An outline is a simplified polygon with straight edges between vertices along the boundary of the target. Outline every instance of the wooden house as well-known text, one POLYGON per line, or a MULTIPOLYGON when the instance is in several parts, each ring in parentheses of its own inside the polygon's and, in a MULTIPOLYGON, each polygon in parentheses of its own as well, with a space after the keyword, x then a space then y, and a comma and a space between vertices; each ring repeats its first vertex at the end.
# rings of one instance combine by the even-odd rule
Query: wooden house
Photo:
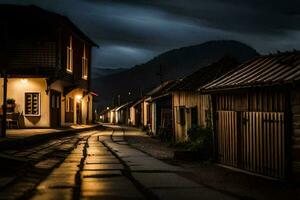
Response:
POLYGON ((102 111, 99 115, 100 119, 100 122, 106 123, 110 123, 111 119, 111 115, 110 117, 111 113, 111 109, 109 109, 109 106, 107 109, 102 111))
POLYGON ((188 139, 187 131, 192 127, 195 126, 207 127, 210 123, 211 108, 211 104, 210 95, 202 93, 198 91, 199 86, 202 86, 226 73, 238 65, 236 60, 229 56, 226 56, 218 61, 206 67, 204 67, 184 78, 169 92, 172 97, 173 106, 172 107, 174 115, 174 126, 175 138, 176 142, 184 141, 188 139))
POLYGON ((144 123, 144 98, 141 98, 133 103, 129 109, 130 109, 130 115, 129 124, 133 126, 140 127, 142 127, 144 123))
MULTIPOLYGON (((33 6, 0 5, 1 42, 0 53, 0 70, 2 77, 7 77, 7 99, 14 103, 10 106, 9 114, 18 115, 17 119, 21 121, 20 125, 24 127, 57 127, 74 124, 84 124, 91 123, 93 114, 92 105, 93 96, 90 90, 90 67, 92 46, 98 46, 72 23, 67 17, 33 6)), ((5 90, 1 86, 0 91, 0 96, 1 106, 5 103, 2 97, 5 90)), ((3 78, 0 85, 6 85, 3 78)))
POLYGON ((112 109, 108 112, 110 112, 109 117, 110 115, 110 121, 108 121, 112 124, 115 124, 116 122, 116 111, 117 107, 112 109))
POLYGON ((299 180, 300 176, 300 52, 289 52, 272 55, 261 56, 251 60, 243 64, 236 69, 200 88, 200 91, 212 94, 213 118, 215 153, 216 159, 221 164, 238 168, 260 174, 277 178, 294 178, 299 180))
POLYGON ((116 123, 119 124, 126 125, 130 125, 130 108, 132 104, 132 102, 128 102, 122 105, 117 108, 116 109, 116 123))
POLYGON ((177 80, 169 80, 171 81, 166 81, 159 85, 149 92, 147 93, 147 97, 145 98, 144 109, 144 117, 145 121, 150 133, 154 135, 162 134, 169 135, 169 139, 173 138, 173 124, 172 101, 172 97, 169 91, 174 87, 175 87, 178 82, 177 80))

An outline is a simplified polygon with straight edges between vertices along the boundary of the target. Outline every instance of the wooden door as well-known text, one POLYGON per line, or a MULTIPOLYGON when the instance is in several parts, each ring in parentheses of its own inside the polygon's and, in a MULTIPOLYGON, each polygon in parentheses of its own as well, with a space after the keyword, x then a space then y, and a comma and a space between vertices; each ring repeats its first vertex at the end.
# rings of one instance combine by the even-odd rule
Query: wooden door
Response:
POLYGON ((245 112, 223 111, 218 111, 216 123, 217 137, 218 159, 220 163, 228 165, 268 176, 279 178, 284 178, 285 176, 286 161, 285 154, 285 142, 286 138, 284 124, 284 112, 245 112))
POLYGON ((82 102, 81 101, 77 101, 76 104, 76 124, 82 124, 82 102))
POLYGON ((139 127, 139 125, 140 127, 142 123, 141 118, 141 107, 139 104, 136 108, 135 106, 135 125, 139 127))
POLYGON ((197 107, 192 107, 191 110, 191 124, 192 128, 193 126, 197 126, 198 124, 198 111, 197 107))
POLYGON ((173 124, 172 109, 166 108, 162 108, 161 111, 161 115, 160 120, 161 120, 159 128, 162 129, 167 135, 168 140, 171 140, 173 137, 173 124))
POLYGON ((61 126, 61 93, 57 91, 53 90, 50 90, 50 125, 52 128, 56 128, 61 126))
POLYGON ((217 139, 218 159, 220 163, 231 166, 236 167, 237 167, 238 161, 238 140, 237 142, 238 137, 237 114, 237 112, 231 111, 218 111, 217 114, 216 128, 217 132, 217 139))
POLYGON ((285 142, 284 119, 284 113, 280 112, 242 112, 241 140, 241 167, 246 170, 265 175, 274 177, 281 178, 285 177, 285 142))

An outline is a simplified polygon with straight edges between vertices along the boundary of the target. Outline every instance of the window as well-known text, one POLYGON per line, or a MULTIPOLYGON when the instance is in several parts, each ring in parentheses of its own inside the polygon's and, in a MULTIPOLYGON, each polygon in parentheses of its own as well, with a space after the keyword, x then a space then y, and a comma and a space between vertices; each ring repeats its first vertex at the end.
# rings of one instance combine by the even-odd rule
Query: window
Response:
POLYGON ((86 50, 86 46, 84 45, 82 61, 82 79, 83 79, 87 80, 88 76, 88 62, 86 50))
POLYGON ((151 113, 152 115, 151 111, 151 107, 150 106, 152 105, 148 104, 147 105, 147 124, 150 124, 152 122, 151 119, 151 113))
POLYGON ((66 112, 74 112, 74 99, 70 97, 68 99, 67 97, 66 104, 66 112))
POLYGON ((67 72, 72 73, 73 71, 73 50, 72 45, 73 47, 72 42, 72 36, 70 36, 69 46, 67 48, 67 72))
POLYGON ((177 106, 179 107, 175 107, 176 117, 176 123, 183 125, 185 125, 185 107, 183 106, 177 106))
POLYGON ((51 108, 55 108, 55 95, 51 95, 51 108))
POLYGON ((25 116, 40 116, 40 93, 36 92, 32 93, 25 93, 25 116))
POLYGON ((70 110, 69 105, 69 98, 66 98, 65 105, 65 111, 68 112, 69 112, 69 108, 70 110))
POLYGON ((60 107, 60 96, 56 96, 56 108, 59 109, 60 107))
POLYGON ((198 112, 197 107, 192 107, 191 110, 191 122, 192 126, 197 126, 198 124, 198 112))

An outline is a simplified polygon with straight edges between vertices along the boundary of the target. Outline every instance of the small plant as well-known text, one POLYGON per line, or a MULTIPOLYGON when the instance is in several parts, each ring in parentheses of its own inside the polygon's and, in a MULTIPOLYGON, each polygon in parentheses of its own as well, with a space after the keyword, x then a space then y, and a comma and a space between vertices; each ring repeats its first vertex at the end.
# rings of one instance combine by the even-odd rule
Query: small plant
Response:
POLYGON ((15 104, 15 99, 11 98, 10 98, 6 100, 6 103, 9 104, 15 104))

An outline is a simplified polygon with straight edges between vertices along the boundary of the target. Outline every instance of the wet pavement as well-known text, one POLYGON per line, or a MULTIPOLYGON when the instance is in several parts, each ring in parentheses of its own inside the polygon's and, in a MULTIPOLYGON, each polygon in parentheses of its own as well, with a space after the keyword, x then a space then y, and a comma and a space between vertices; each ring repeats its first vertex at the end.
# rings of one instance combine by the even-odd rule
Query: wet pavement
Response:
POLYGON ((2 187, 0 186, 0 199, 30 199, 35 200, 44 199, 48 200, 89 199, 120 199, 120 200, 150 199, 235 199, 234 198, 218 191, 213 190, 200 185, 179 175, 179 172, 186 172, 182 168, 168 164, 131 147, 124 139, 124 130, 120 127, 115 126, 103 131, 90 131, 71 137, 67 137, 59 140, 51 141, 23 151, 8 151, 3 153, 15 158, 25 159, 17 162, 31 163, 32 169, 22 174, 22 178, 17 181, 2 187))

